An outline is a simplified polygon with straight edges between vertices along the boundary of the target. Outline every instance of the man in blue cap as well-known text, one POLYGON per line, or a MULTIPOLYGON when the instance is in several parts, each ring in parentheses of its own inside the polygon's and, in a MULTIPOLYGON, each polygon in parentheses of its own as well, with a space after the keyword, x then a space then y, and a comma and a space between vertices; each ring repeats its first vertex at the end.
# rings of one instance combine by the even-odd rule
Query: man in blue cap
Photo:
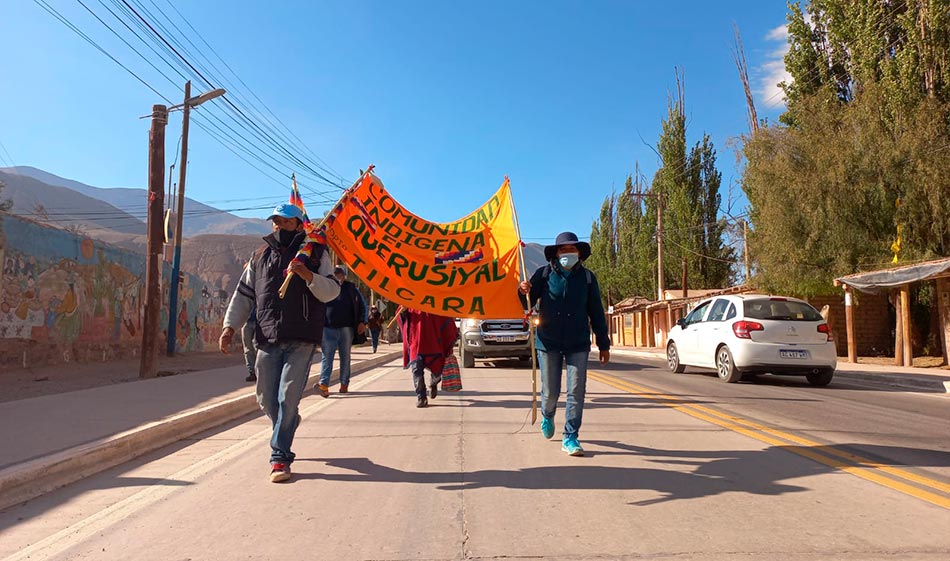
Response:
POLYGON ((590 330, 594 330, 601 363, 606 364, 609 360, 610 340, 598 283, 595 275, 581 263, 591 255, 589 243, 579 241, 573 232, 563 232, 557 236, 555 244, 544 247, 544 254, 548 264, 536 270, 530 280, 520 283, 520 293, 527 296, 529 307, 538 305, 539 321, 536 337, 536 345, 542 376, 541 409, 542 413, 541 432, 545 439, 554 436, 554 417, 561 390, 561 367, 566 364, 566 400, 562 450, 572 456, 583 456, 584 452, 577 439, 582 421, 590 346, 590 330))
POLYGON ((281 482, 290 479, 290 466, 295 456, 291 449, 295 432, 300 421, 298 407, 308 380, 311 361, 317 345, 321 343, 326 303, 339 295, 339 285, 329 278, 331 264, 324 245, 317 245, 307 263, 293 260, 306 236, 302 227, 302 211, 290 203, 278 205, 268 219, 274 223, 274 231, 263 238, 265 243, 254 255, 245 269, 228 307, 219 344, 221 351, 228 354, 234 332, 245 323, 255 305, 257 318, 255 333, 258 402, 272 422, 270 481, 281 482), (288 272, 294 275, 283 298, 277 293, 288 272))

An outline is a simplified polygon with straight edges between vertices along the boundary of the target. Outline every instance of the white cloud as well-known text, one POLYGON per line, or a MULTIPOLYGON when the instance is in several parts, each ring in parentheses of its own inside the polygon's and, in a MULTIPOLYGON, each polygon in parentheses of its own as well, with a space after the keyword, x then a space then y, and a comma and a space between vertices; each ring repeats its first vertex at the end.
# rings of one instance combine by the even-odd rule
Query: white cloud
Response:
POLYGON ((787 25, 782 25, 773 29, 768 32, 765 38, 770 41, 780 41, 787 42, 788 34, 787 25))
POLYGON ((774 108, 784 105, 785 101, 784 91, 777 85, 782 82, 791 83, 792 77, 785 68, 784 57, 790 47, 788 43, 788 32, 786 24, 770 30, 764 38, 771 42, 782 42, 781 46, 768 54, 765 62, 758 67, 758 75, 759 87, 756 92, 760 98, 760 103, 769 108, 774 108))

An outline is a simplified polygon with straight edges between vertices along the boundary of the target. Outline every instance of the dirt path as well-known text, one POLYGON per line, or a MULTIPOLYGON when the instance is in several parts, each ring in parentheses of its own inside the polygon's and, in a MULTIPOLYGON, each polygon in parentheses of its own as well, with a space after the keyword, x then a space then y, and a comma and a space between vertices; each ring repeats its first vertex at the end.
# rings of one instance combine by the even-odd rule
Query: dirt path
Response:
MULTIPOLYGON (((139 366, 139 358, 97 363, 76 363, 0 372, 0 402, 10 401, 79 390, 105 385, 128 382, 138 380, 139 366)), ((159 359, 158 370, 161 375, 176 375, 199 371, 245 364, 239 348, 230 355, 224 355, 219 352, 192 353, 169 358, 162 355, 159 359)), ((242 369, 239 375, 246 375, 242 369)))

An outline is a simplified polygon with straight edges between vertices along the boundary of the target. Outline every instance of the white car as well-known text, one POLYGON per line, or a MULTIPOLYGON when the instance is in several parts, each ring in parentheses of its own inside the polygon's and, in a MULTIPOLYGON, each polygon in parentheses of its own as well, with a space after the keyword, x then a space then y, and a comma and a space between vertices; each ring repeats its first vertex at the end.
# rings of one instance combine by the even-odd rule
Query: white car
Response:
POLYGON ((836 350, 832 333, 827 323, 813 306, 799 299, 775 296, 746 294, 715 297, 701 302, 671 329, 667 346, 668 367, 675 373, 683 372, 686 366, 715 369, 720 379, 730 383, 738 382, 744 374, 763 374, 804 375, 812 386, 826 386, 832 381, 837 361, 836 350))

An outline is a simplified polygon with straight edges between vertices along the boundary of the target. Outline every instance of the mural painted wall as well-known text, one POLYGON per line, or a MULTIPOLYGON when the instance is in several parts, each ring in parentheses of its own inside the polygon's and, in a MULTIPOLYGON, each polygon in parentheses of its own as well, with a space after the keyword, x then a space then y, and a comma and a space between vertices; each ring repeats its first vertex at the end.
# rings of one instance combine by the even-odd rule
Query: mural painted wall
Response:
MULTIPOLYGON (((0 232, 0 366, 34 366, 75 361, 98 361, 135 356, 139 350, 143 318, 142 299, 144 288, 145 260, 142 255, 60 229, 53 228, 11 215, 2 215, 0 232)), ((184 274, 176 340, 179 351, 198 351, 215 344, 218 337, 227 295, 212 294, 195 275, 184 274)), ((165 300, 161 326, 167 325, 168 286, 163 282, 165 300)), ((171 268, 167 267, 163 279, 168 279, 171 268)))

